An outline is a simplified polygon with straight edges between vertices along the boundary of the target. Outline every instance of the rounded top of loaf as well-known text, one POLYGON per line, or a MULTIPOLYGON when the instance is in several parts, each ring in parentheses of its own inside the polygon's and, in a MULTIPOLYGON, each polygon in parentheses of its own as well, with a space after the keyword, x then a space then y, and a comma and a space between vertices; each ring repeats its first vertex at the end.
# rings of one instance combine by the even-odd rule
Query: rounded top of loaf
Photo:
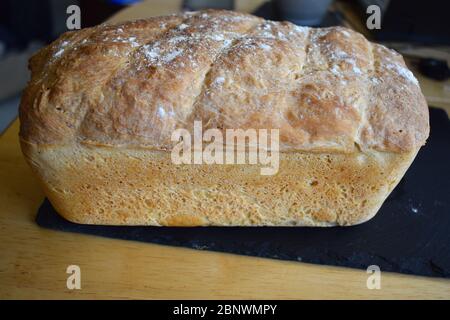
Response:
POLYGON ((192 129, 194 120, 202 120, 203 128, 280 129, 280 150, 350 152, 360 149, 375 149, 383 151, 406 152, 417 149, 426 142, 429 132, 429 119, 427 105, 418 83, 398 53, 378 44, 370 43, 360 34, 342 27, 320 28, 299 27, 288 22, 272 22, 250 15, 227 11, 207 10, 139 20, 113 25, 105 24, 64 34, 57 40, 34 55, 30 61, 31 79, 23 95, 20 109, 21 139, 34 144, 59 145, 77 143, 111 146, 155 148, 164 150, 172 147, 171 134, 177 128, 192 129))

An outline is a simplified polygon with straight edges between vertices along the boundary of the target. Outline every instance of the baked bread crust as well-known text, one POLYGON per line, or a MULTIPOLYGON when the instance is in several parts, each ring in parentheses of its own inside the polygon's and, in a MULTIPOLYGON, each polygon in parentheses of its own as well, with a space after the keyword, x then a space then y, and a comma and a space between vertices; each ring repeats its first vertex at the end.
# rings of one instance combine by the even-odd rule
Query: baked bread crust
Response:
POLYGON ((101 147, 81 144, 70 146, 40 146, 22 142, 22 149, 41 181, 46 195, 59 213, 72 222, 88 224, 119 225, 196 226, 347 226, 362 223, 374 216, 388 195, 397 184, 415 157, 416 152, 398 153, 373 151, 369 153, 355 152, 350 154, 340 153, 286 152, 280 154, 279 172, 273 176, 260 176, 260 165, 173 165, 169 152, 134 148, 101 147))
POLYGON ((401 55, 380 45, 368 42, 363 36, 351 30, 339 27, 320 29, 299 27, 287 22, 274 22, 235 12, 210 10, 148 19, 114 25, 104 25, 67 33, 32 57, 30 64, 32 78, 24 93, 20 109, 22 139, 31 143, 61 145, 77 142, 99 145, 141 147, 164 150, 172 148, 171 133, 177 128, 189 128, 195 120, 202 120, 205 128, 280 128, 280 150, 353 152, 356 146, 384 151, 405 152, 414 150, 423 145, 429 133, 428 108, 417 81, 405 65, 401 55))
POLYGON ((41 182, 47 196, 61 215, 73 222, 116 225, 219 226, 243 225, 314 226, 354 225, 372 218, 410 165, 429 134, 428 108, 417 81, 405 65, 401 55, 380 45, 368 42, 362 35, 341 27, 318 29, 299 27, 287 22, 273 22, 237 12, 208 10, 95 27, 67 33, 32 57, 30 64, 32 78, 23 95, 20 107, 20 136, 23 153, 41 182), (175 165, 170 162, 171 134, 177 127, 191 130, 194 120, 202 120, 203 128, 280 129, 280 170, 276 176, 260 176, 258 165, 175 165))

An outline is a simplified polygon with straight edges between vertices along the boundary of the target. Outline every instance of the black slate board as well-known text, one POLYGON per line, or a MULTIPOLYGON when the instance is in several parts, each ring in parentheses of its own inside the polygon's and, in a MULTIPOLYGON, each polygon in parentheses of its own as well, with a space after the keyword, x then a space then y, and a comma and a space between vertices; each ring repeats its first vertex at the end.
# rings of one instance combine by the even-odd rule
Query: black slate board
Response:
POLYGON ((206 227, 184 228, 150 227, 125 227, 78 225, 67 221, 60 217, 46 199, 40 208, 36 220, 40 226, 58 230, 90 234, 108 237, 178 246, 287 260, 296 260, 310 263, 341 266, 366 269, 370 265, 377 265, 384 271, 439 277, 450 277, 450 122, 444 110, 430 108, 431 135, 426 145, 421 151, 406 175, 373 219, 361 225, 350 227, 320 228, 285 227, 264 227, 260 228, 238 227, 206 227))

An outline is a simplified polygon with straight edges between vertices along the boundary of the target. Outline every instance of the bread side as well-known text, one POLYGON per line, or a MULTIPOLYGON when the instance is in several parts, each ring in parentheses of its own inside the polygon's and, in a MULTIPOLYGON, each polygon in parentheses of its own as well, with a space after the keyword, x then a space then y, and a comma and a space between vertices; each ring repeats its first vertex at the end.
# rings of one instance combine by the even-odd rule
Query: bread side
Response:
POLYGON ((280 154, 280 170, 276 176, 261 176, 257 165, 172 165, 169 152, 79 145, 60 147, 39 146, 23 143, 22 148, 43 183, 46 194, 59 213, 70 221, 87 224, 123 225, 188 226, 319 226, 352 225, 360 223, 373 217, 388 195, 399 181, 415 157, 416 152, 398 154, 382 152, 342 154, 332 153, 288 152, 280 154))

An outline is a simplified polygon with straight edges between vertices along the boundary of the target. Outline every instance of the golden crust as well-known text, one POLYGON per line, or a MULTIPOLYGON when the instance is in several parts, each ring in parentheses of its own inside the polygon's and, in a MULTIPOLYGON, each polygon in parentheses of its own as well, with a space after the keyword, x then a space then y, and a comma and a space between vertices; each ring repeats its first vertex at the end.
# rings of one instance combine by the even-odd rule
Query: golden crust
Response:
POLYGON ((22 149, 33 169, 41 181, 47 196, 60 214, 72 222, 88 224, 121 225, 188 226, 317 226, 354 225, 366 221, 374 216, 388 195, 400 180, 415 157, 416 152, 394 153, 374 151, 370 153, 355 152, 350 154, 334 153, 287 152, 280 154, 280 169, 276 176, 263 176, 259 174, 260 165, 172 165, 169 152, 141 149, 83 146, 40 146, 22 141, 22 149))
POLYGON ((416 79, 406 67, 401 56, 385 47, 368 42, 363 36, 348 29, 337 27, 323 29, 301 28, 287 22, 271 22, 249 15, 226 11, 210 10, 148 19, 114 25, 103 25, 65 34, 35 55, 30 62, 32 78, 24 93, 20 108, 21 129, 20 135, 23 140, 37 144, 66 145, 80 142, 105 145, 162 149, 172 148, 170 136, 175 128, 189 128, 195 120, 203 120, 207 128, 280 128, 281 150, 345 152, 354 152, 355 148, 397 152, 413 152, 424 144, 429 132, 428 109, 416 79))

